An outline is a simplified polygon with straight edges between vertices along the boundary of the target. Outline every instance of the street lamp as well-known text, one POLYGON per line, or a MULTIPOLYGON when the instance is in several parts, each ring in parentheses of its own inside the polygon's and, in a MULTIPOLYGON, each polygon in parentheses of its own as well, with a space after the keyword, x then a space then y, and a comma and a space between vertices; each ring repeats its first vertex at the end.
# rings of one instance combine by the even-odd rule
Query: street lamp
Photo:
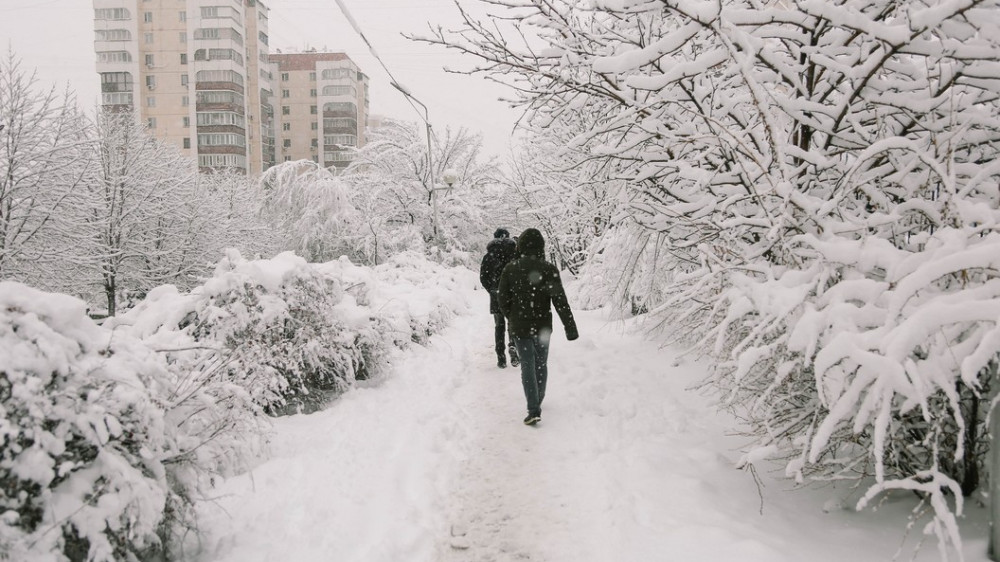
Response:
POLYGON ((436 185, 432 187, 433 223, 433 232, 435 240, 439 245, 442 242, 439 231, 439 221, 436 191, 450 191, 459 178, 458 174, 454 169, 448 168, 442 174, 442 180, 446 185, 446 187, 437 187, 436 185))

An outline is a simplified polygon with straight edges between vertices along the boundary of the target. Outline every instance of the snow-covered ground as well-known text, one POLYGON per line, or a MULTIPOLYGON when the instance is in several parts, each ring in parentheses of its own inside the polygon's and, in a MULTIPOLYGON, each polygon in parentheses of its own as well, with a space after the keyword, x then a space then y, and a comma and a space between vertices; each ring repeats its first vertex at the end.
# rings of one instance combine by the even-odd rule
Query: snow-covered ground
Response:
MULTIPOLYGON (((742 438, 728 434, 735 425, 692 388, 704 374, 704 365, 677 362, 676 353, 641 339, 601 313, 576 311, 581 340, 567 343, 557 327, 551 350, 550 375, 542 421, 536 428, 523 426, 524 404, 517 369, 496 369, 492 349, 492 324, 483 290, 469 295, 475 306, 473 315, 460 317, 425 347, 414 346, 397 357, 395 371, 379 385, 352 390, 324 412, 276 420, 272 459, 221 485, 218 501, 204 508, 207 536, 201 560, 224 562, 275 561, 401 562, 544 561, 815 562, 870 561, 941 559, 932 537, 912 556, 924 522, 917 523, 906 539, 907 516, 916 503, 913 494, 898 494, 879 504, 877 513, 849 511, 860 493, 845 486, 798 491, 763 464, 756 468, 762 484, 759 491, 750 472, 736 468, 742 438)), ((970 500, 963 526, 965 560, 986 560, 985 508, 970 500)))

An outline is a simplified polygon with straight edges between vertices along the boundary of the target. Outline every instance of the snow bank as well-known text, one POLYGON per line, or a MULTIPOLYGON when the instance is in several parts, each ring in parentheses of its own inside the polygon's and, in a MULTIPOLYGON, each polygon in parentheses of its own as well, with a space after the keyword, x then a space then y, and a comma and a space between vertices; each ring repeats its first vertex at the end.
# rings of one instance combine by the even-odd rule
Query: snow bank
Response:
POLYGON ((134 339, 100 328, 87 316, 85 303, 69 296, 41 292, 17 283, 0 282, 0 431, 5 445, 0 451, 0 512, 0 543, 6 559, 46 561, 63 560, 62 555, 102 562, 137 557, 143 560, 163 548, 157 533, 167 505, 183 502, 170 491, 164 461, 173 445, 156 397, 168 375, 164 361, 134 339))

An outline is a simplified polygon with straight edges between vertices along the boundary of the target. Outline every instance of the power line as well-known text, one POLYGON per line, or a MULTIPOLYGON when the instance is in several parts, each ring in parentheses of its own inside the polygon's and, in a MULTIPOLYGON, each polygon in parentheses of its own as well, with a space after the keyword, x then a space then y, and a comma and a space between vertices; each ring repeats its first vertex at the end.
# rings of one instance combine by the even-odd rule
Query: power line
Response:
POLYGON ((427 106, 418 100, 403 86, 399 83, 386 64, 379 55, 372 44, 368 39, 357 22, 353 17, 342 0, 335 0, 335 1, 348 22, 368 47, 373 57, 377 60, 391 80, 391 85, 402 93, 409 103, 419 115, 419 111, 414 103, 418 103, 424 108, 424 114, 421 118, 429 129, 430 125, 427 106))

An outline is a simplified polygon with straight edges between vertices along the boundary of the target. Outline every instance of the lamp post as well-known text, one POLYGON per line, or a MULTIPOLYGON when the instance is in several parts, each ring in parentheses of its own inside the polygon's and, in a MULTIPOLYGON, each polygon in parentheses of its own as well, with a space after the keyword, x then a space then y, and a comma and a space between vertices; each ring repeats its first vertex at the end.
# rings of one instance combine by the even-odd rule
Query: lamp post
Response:
POLYGON ((436 191, 450 191, 458 180, 458 174, 454 169, 448 168, 442 174, 442 180, 446 185, 446 187, 441 187, 433 186, 431 195, 432 199, 433 213, 433 232, 435 241, 439 244, 443 242, 440 236, 437 200, 436 191))

